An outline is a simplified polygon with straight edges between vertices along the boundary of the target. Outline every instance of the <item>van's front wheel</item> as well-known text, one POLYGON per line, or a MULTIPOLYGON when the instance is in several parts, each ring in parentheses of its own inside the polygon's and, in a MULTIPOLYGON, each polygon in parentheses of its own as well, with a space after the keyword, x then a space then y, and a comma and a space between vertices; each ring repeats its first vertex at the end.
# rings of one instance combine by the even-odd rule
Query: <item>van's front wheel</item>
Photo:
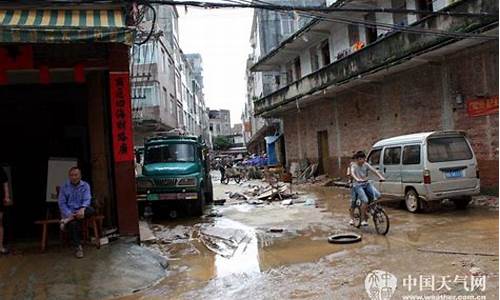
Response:
POLYGON ((421 201, 416 191, 412 189, 408 189, 405 194, 405 205, 408 211, 412 213, 416 213, 420 210, 421 206, 421 201))

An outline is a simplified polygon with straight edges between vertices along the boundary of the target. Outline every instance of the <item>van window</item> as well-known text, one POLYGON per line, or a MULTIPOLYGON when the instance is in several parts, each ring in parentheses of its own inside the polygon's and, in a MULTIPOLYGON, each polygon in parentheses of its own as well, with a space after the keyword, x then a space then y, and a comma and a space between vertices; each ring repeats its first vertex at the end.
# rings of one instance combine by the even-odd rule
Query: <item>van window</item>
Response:
POLYGON ((473 155, 471 150, 469 146, 464 137, 443 137, 441 138, 432 138, 428 140, 428 160, 431 162, 443 162, 448 161, 467 160, 472 159, 473 155))
POLYGON ((401 147, 390 147, 392 148, 388 148, 384 149, 384 154, 383 159, 384 165, 393 165, 400 164, 401 158, 401 147))
POLYGON ((421 164, 420 163, 420 145, 412 145, 408 146, 404 146, 403 151, 403 165, 421 164))
POLYGON ((382 149, 372 150, 368 157, 368 160, 367 160, 370 165, 379 165, 380 163, 381 150, 382 149))

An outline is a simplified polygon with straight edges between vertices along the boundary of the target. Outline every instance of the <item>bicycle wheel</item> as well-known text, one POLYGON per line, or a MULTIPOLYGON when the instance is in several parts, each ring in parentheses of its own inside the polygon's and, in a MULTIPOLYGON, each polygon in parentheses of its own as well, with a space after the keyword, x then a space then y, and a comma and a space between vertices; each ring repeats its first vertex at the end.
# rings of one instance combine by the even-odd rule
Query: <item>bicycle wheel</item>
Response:
POLYGON ((358 228, 361 226, 361 210, 359 206, 358 206, 353 209, 354 222, 354 226, 358 228))
POLYGON ((388 233, 390 225, 389 219, 387 215, 383 209, 381 208, 377 208, 374 213, 373 215, 373 219, 377 233, 381 235, 385 235, 388 233))

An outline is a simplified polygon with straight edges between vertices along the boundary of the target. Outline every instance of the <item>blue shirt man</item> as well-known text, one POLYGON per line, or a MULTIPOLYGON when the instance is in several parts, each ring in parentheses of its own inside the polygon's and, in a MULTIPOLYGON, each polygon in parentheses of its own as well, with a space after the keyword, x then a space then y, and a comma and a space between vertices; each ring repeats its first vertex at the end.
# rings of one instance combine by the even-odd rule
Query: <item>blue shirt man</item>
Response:
POLYGON ((62 220, 61 221, 61 230, 65 231, 67 229, 70 235, 72 243, 75 248, 75 255, 78 259, 83 257, 83 251, 81 243, 81 224, 83 219, 93 215, 95 211, 91 206, 91 193, 89 184, 81 180, 81 170, 77 167, 72 167, 69 171, 69 179, 62 186, 59 191, 58 200, 62 220))
POLYGON ((70 181, 72 180, 67 180, 60 189, 58 199, 60 211, 63 218, 68 218, 72 216, 77 213, 80 209, 85 208, 90 206, 91 202, 91 194, 90 187, 88 183, 82 180, 75 184, 70 181))

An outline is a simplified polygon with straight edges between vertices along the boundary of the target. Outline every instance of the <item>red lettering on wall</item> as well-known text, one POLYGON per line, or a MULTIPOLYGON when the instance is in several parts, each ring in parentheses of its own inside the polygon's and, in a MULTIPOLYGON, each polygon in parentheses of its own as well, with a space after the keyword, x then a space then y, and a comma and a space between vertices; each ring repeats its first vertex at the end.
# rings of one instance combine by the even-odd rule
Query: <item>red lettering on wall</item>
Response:
POLYGON ((499 99, 497 94, 496 96, 486 97, 488 98, 471 99, 467 100, 467 111, 468 115, 472 117, 483 116, 498 113, 499 111, 499 99))
POLYGON ((128 72, 110 72, 111 117, 113 141, 113 149, 115 162, 133 161, 133 140, 132 121, 131 104, 130 89, 129 76, 128 72))

